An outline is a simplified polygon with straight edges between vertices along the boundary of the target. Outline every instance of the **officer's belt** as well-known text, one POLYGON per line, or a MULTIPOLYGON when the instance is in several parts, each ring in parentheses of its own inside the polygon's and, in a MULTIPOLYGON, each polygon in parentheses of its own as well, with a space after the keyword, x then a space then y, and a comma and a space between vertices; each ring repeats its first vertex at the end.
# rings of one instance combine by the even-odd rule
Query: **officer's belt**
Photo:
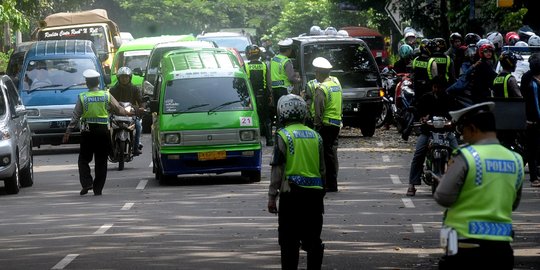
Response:
POLYGON ((333 125, 340 126, 342 122, 341 120, 333 119, 328 119, 328 122, 333 125))
POLYGON ((288 180, 293 183, 299 186, 310 187, 322 187, 322 179, 319 177, 314 177, 294 176, 288 176, 288 180))

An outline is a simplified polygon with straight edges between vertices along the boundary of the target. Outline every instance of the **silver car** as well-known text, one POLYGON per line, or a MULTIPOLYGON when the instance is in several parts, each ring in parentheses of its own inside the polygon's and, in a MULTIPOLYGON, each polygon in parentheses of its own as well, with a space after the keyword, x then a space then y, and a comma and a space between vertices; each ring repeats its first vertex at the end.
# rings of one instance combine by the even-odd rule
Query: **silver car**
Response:
POLYGON ((8 75, 0 76, 0 180, 4 181, 6 194, 18 194, 20 187, 27 187, 33 185, 33 163, 31 134, 26 115, 26 109, 22 103, 15 86, 8 75))

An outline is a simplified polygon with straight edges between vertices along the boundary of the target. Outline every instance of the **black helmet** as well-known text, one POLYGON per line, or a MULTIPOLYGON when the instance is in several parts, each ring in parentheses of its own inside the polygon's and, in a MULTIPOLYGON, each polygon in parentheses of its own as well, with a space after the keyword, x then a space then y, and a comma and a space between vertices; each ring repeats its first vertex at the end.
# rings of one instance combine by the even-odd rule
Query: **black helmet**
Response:
POLYGON ((528 60, 531 72, 534 74, 532 75, 536 75, 540 74, 540 53, 533 53, 529 58, 528 60))
POLYGON ((459 40, 458 39, 462 41, 463 43, 463 38, 461 34, 457 32, 455 32, 451 34, 449 38, 449 40, 452 44, 455 40, 459 40))
POLYGON ((465 45, 476 44, 481 38, 478 34, 474 33, 467 33, 464 39, 465 43, 465 45))
POLYGON ((259 47, 257 45, 253 44, 252 45, 248 45, 245 50, 246 57, 250 60, 255 60, 260 58, 261 51, 259 47))
POLYGON ((435 38, 434 41, 435 42, 437 47, 437 51, 442 52, 446 51, 447 47, 446 42, 444 38, 435 38))
POLYGON ((523 58, 518 54, 516 54, 511 51, 503 51, 499 59, 502 67, 511 71, 515 71, 516 65, 518 60, 522 60, 523 58))
POLYGON ((430 51, 429 44, 431 40, 425 38, 421 40, 419 48, 420 48, 420 53, 423 54, 427 55, 431 55, 432 51, 430 51))

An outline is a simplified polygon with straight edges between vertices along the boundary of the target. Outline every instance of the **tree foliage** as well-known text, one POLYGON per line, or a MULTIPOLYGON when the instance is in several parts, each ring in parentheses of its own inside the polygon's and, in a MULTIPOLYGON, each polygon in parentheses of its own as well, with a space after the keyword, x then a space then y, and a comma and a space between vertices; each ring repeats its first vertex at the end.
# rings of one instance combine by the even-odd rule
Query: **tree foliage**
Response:
POLYGON ((20 10, 16 8, 16 0, 3 0, 0 6, 0 25, 3 25, 5 23, 9 23, 10 27, 15 30, 21 30, 28 29, 29 25, 29 20, 20 10))

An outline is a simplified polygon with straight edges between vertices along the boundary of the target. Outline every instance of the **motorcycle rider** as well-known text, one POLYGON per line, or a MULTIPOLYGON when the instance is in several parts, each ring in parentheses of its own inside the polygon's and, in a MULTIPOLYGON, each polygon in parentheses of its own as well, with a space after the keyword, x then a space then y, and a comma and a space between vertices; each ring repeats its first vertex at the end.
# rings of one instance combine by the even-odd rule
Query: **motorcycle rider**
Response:
POLYGON ((257 111, 261 125, 261 132, 266 138, 266 146, 273 146, 273 141, 272 132, 269 114, 269 106, 271 99, 270 100, 269 88, 267 82, 267 66, 264 62, 260 61, 261 51, 257 45, 248 45, 245 50, 248 61, 245 65, 246 72, 250 80, 251 84, 256 96, 257 111))
POLYGON ((522 97, 517 80, 512 74, 516 68, 517 62, 521 57, 520 55, 516 54, 511 51, 503 51, 499 59, 502 69, 493 82, 493 97, 500 97, 509 98, 517 97, 521 98, 522 97))
POLYGON ((394 71, 397 73, 411 73, 412 69, 412 61, 413 49, 410 45, 406 44, 404 44, 400 46, 398 51, 400 58, 399 60, 395 62, 394 67, 394 71))
POLYGON ((510 243, 513 239, 512 213, 519 205, 524 176, 523 161, 520 155, 500 145, 496 137, 495 117, 492 111, 495 104, 491 102, 485 102, 457 111, 451 111, 450 113, 465 141, 469 144, 457 150, 450 163, 447 171, 442 178, 434 194, 435 201, 440 205, 447 208, 444 215, 443 232, 450 230, 456 236, 448 238, 449 247, 455 246, 457 249, 449 248, 446 255, 439 260, 439 269, 514 269, 514 254, 510 243))
POLYGON ((437 47, 435 41, 427 39, 422 39, 420 46, 420 56, 413 59, 412 66, 412 78, 413 84, 415 91, 415 97, 419 99, 422 95, 431 91, 431 81, 434 77, 438 75, 438 71, 436 62, 431 57, 437 47))
MULTIPOLYGON (((144 112, 145 104, 142 100, 141 93, 139 88, 132 84, 131 80, 132 76, 132 70, 128 67, 125 66, 118 69, 117 74, 118 81, 110 90, 111 95, 120 102, 130 102, 134 108, 136 108, 138 114, 142 113, 144 112)), ((133 151, 133 155, 137 156, 141 154, 142 144, 140 143, 140 139, 142 127, 141 120, 139 117, 135 122, 135 126, 136 130, 134 140, 133 151)))
POLYGON ((507 32, 505 36, 505 44, 509 46, 514 46, 518 41, 519 43, 520 39, 519 35, 515 32, 507 32))
POLYGON ((454 63, 450 56, 446 55, 445 53, 447 49, 446 42, 444 38, 435 38, 434 41, 436 45, 436 48, 432 55, 432 56, 437 64, 437 68, 439 75, 446 79, 446 85, 453 83, 455 80, 454 63))
POLYGON ((471 89, 472 99, 473 103, 480 103, 485 101, 492 96, 492 92, 493 82, 497 74, 494 69, 491 63, 493 59, 494 51, 494 46, 490 42, 483 44, 477 44, 478 50, 478 55, 480 56, 480 60, 473 64, 471 68, 473 69, 470 78, 469 89, 471 89))
MULTIPOLYGON (((417 101, 417 110, 421 123, 426 123, 427 121, 435 116, 443 116, 450 120, 450 116, 448 113, 452 107, 452 99, 446 94, 444 86, 445 79, 437 75, 433 80, 431 92, 424 95, 417 101)), ((409 186, 406 195, 409 196, 415 196, 416 192, 416 186, 421 184, 421 176, 425 159, 427 154, 429 138, 430 134, 428 129, 424 126, 421 129, 421 134, 418 136, 415 148, 415 152, 411 164, 409 179, 409 186)), ((448 138, 451 147, 454 148, 458 147, 457 139, 453 133, 449 133, 448 138)))
POLYGON ((279 121, 283 122, 284 127, 277 132, 271 165, 271 178, 269 187, 267 208, 270 213, 278 214, 278 239, 281 250, 281 261, 282 269, 298 269, 299 247, 307 252, 307 269, 312 270, 321 269, 324 250, 324 245, 321 239, 321 233, 323 224, 325 175, 325 164, 323 154, 322 138, 318 133, 302 124, 307 111, 306 104, 302 98, 293 94, 289 94, 280 98, 278 102, 278 109, 279 121), (279 212, 276 202, 279 195, 279 212))

